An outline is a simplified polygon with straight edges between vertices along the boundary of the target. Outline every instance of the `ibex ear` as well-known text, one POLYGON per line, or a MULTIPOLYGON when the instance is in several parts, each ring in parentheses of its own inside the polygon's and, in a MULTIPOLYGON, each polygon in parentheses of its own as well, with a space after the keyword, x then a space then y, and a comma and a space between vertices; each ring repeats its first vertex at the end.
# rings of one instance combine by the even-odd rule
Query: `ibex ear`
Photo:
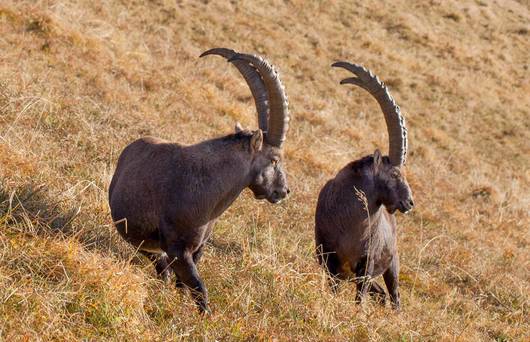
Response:
POLYGON ((375 171, 378 171, 380 168, 383 162, 383 158, 379 149, 376 149, 373 155, 373 166, 375 171))
POLYGON ((236 122, 235 127, 235 133, 239 133, 239 132, 243 131, 243 128, 239 122, 236 122))
POLYGON ((259 130, 254 131, 250 141, 250 145, 252 152, 258 152, 262 149, 263 141, 263 133, 261 129, 257 129, 259 130))

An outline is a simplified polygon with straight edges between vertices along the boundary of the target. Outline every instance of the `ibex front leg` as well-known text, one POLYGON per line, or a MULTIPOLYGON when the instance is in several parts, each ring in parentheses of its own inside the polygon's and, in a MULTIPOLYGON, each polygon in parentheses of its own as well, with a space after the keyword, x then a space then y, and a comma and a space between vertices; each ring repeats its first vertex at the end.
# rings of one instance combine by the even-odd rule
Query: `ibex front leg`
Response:
POLYGON ((170 248, 169 257, 173 260, 172 267, 174 271, 178 276, 178 280, 190 290, 193 298, 199 309, 203 313, 209 313, 207 291, 199 275, 191 254, 170 248))
POLYGON ((381 290, 380 286, 372 280, 373 273, 374 267, 374 262, 373 257, 364 257, 356 268, 356 277, 355 281, 357 286, 357 290, 356 301, 360 303, 365 297, 368 292, 379 300, 377 301, 381 300, 376 296, 380 294, 381 290))
POLYGON ((398 279, 399 271, 399 258, 397 252, 393 257, 390 267, 385 272, 383 275, 384 280, 388 290, 393 308, 399 311, 400 307, 400 300, 398 279))

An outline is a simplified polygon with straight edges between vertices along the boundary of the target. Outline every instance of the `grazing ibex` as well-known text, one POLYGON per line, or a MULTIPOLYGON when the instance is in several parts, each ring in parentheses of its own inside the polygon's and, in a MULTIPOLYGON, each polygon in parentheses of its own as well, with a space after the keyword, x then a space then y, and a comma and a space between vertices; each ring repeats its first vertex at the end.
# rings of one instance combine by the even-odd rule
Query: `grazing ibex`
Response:
POLYGON ((389 135, 389 156, 382 156, 378 149, 374 154, 348 164, 331 180, 324 186, 320 193, 316 210, 315 224, 315 236, 319 263, 326 267, 330 278, 330 285, 335 291, 338 279, 347 279, 353 276, 357 284, 357 297, 359 301, 368 291, 384 301, 385 292, 377 283, 371 282, 373 278, 382 274, 394 307, 399 309, 400 303, 398 288, 399 264, 396 241, 396 223, 394 212, 398 210, 405 213, 412 209, 413 203, 411 191, 401 169, 405 162, 407 150, 407 132, 403 116, 387 88, 376 76, 362 66, 345 62, 336 62, 331 66, 345 68, 358 76, 342 80, 340 84, 354 84, 368 91, 378 102, 384 115, 389 135))
POLYGON ((201 312, 209 312, 207 291, 198 273, 196 265, 200 259, 204 245, 211 234, 215 221, 233 202, 246 187, 250 188, 256 199, 266 199, 272 203, 277 203, 289 193, 285 172, 282 165, 282 147, 288 128, 289 116, 287 99, 284 88, 274 67, 261 57, 237 53, 231 49, 217 48, 204 52, 201 57, 208 55, 220 55, 236 66, 245 79, 253 95, 258 113, 259 130, 253 131, 242 130, 237 124, 235 133, 189 146, 185 146, 150 137, 139 139, 126 147, 119 158, 117 166, 109 188, 109 199, 112 217, 121 236, 154 262, 158 274, 167 280, 171 269, 175 273, 178 287, 183 285, 190 289, 193 297, 201 312))

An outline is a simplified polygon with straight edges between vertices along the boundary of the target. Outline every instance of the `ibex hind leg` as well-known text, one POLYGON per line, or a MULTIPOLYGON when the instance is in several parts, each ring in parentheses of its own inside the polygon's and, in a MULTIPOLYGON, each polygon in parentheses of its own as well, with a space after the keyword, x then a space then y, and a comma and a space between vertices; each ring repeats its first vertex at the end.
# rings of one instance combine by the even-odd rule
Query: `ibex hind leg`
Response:
POLYGON ((357 266, 355 271, 356 275, 355 282, 357 286, 357 290, 356 301, 361 302, 364 295, 367 293, 377 302, 384 305, 386 300, 386 294, 383 288, 376 282, 370 279, 372 274, 366 269, 366 258, 362 258, 357 266))
POLYGON ((172 272, 167 254, 163 253, 161 254, 153 253, 146 251, 139 251, 144 255, 154 264, 157 275, 165 282, 167 282, 170 280, 170 276, 172 272))
POLYGON ((385 304, 386 300, 386 294, 384 290, 377 282, 373 281, 372 281, 370 285, 369 292, 370 296, 377 302, 383 305, 385 304))
POLYGON ((340 277, 340 260, 335 252, 325 252, 321 245, 317 249, 317 257, 320 264, 325 265, 328 276, 328 282, 331 289, 333 293, 337 293, 340 277))

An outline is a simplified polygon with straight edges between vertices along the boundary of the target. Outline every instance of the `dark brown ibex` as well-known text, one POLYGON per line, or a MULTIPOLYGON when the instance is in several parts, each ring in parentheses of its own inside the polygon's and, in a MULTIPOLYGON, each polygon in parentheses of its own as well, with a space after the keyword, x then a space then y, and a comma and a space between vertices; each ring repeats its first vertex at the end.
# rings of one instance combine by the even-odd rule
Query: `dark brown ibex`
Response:
POLYGON ((204 52, 201 56, 220 55, 236 66, 244 77, 254 97, 258 113, 259 129, 252 132, 243 130, 236 124, 236 133, 188 146, 184 146, 155 138, 141 138, 126 147, 119 158, 116 170, 109 187, 109 199, 112 217, 121 236, 153 261, 158 274, 167 279, 171 269, 177 276, 177 285, 189 288, 201 312, 208 312, 207 291, 198 273, 196 265, 200 259, 204 245, 211 233, 216 219, 226 210, 245 188, 250 188, 257 199, 266 199, 272 203, 277 203, 289 193, 285 172, 282 165, 282 147, 288 128, 289 117, 287 100, 283 86, 275 69, 265 60, 257 56, 237 53, 230 49, 216 48, 204 52))
POLYGON ((337 62, 331 66, 345 68, 358 76, 345 79, 339 83, 357 85, 368 91, 378 102, 384 114, 389 134, 389 157, 382 156, 378 149, 374 154, 348 164, 331 180, 324 186, 320 193, 316 210, 315 224, 315 236, 319 263, 327 268, 331 287, 335 291, 338 279, 349 279, 352 275, 357 284, 357 297, 359 301, 368 291, 384 301, 385 291, 372 279, 382 274, 394 307, 399 309, 400 303, 398 284, 399 262, 396 241, 396 223, 394 212, 398 210, 405 213, 412 209, 413 203, 411 191, 401 169, 405 162, 407 149, 407 133, 403 116, 387 88, 376 76, 362 66, 345 62, 337 62))

